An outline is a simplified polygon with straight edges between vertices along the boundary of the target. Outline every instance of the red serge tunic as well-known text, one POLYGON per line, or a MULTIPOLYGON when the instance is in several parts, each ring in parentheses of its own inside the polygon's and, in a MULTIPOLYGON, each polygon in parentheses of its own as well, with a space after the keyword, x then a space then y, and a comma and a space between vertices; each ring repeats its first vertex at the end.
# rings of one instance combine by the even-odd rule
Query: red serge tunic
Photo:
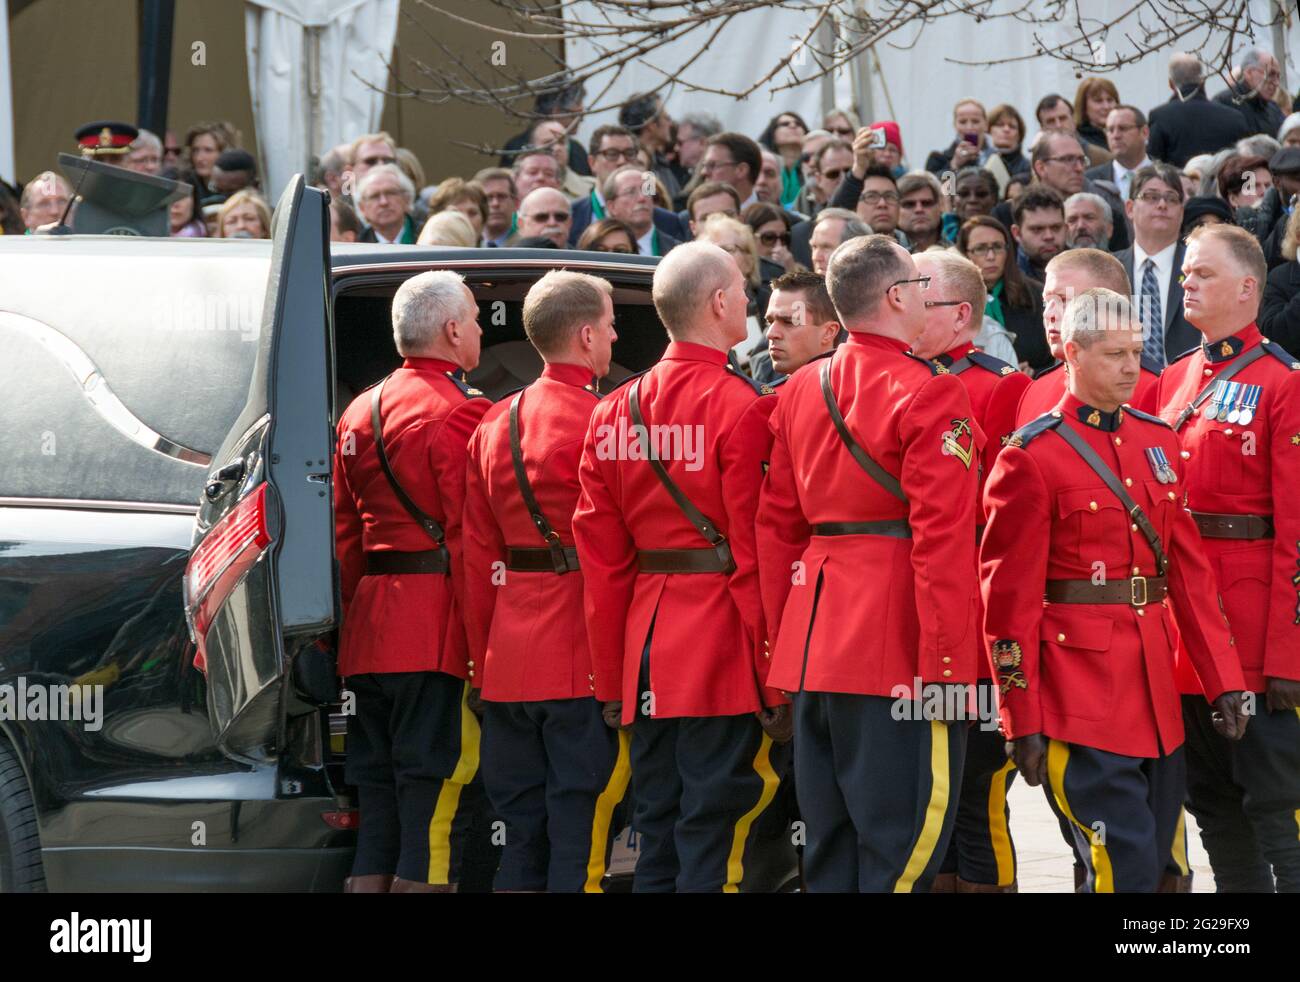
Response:
POLYGON ((904 503, 883 488, 857 464, 839 438, 820 389, 819 360, 786 381, 771 420, 774 444, 757 520, 763 601, 773 642, 769 684, 787 691, 820 691, 890 696, 899 684, 912 691, 917 677, 924 683, 974 683, 977 673, 978 645, 975 535, 978 462, 983 440, 961 381, 906 353, 905 342, 852 331, 831 362, 831 380, 839 408, 853 437, 884 470, 897 476, 910 503, 904 503), (815 536, 812 524, 905 519, 911 523, 912 539, 869 535, 815 536))
POLYGON ((630 723, 637 709, 637 685, 643 649, 654 625, 649 664, 654 717, 695 717, 743 714, 785 701, 778 691, 764 690, 767 668, 754 544, 754 515, 770 442, 766 420, 774 399, 761 396, 754 383, 728 369, 725 351, 674 340, 656 366, 605 396, 593 412, 580 463, 581 494, 573 526, 585 583, 585 608, 596 695, 601 701, 623 700, 623 723, 630 723), (666 470, 684 494, 727 537, 736 568, 732 573, 651 574, 638 570, 637 550, 707 548, 708 543, 677 506, 631 439, 628 394, 639 383, 643 417, 661 451, 666 470))
POLYGON ((1147 539, 1131 521, 1119 499, 1074 449, 1051 429, 1051 415, 1021 430, 999 456, 985 491, 989 517, 981 548, 982 592, 986 611, 984 633, 1001 690, 1000 709, 1004 733, 1012 738, 1036 734, 1128 756, 1155 757, 1181 746, 1184 736, 1180 698, 1174 680, 1175 612, 1184 638, 1212 697, 1243 688, 1240 666, 1215 597, 1215 584, 1194 523, 1185 507, 1178 439, 1167 425, 1123 408, 1087 425, 1092 409, 1067 393, 1057 411, 1112 470, 1153 524, 1169 559, 1168 600, 1135 607, 1129 604, 1049 603, 1044 600, 1047 580, 1117 580, 1156 575, 1156 561, 1147 539), (1158 447, 1177 475, 1175 484, 1162 484, 1145 450, 1158 447))
MULTIPOLYGON (((537 549, 546 545, 524 502, 514 470, 509 437, 509 406, 514 397, 509 395, 490 409, 470 441, 464 528, 466 617, 473 683, 488 701, 535 701, 593 696, 591 661, 583 612, 583 575, 580 570, 564 573, 506 570, 507 547, 537 549)), ((538 380, 524 390, 519 406, 520 443, 525 471, 540 509, 564 546, 573 546, 572 519, 579 496, 578 464, 590 417, 599 400, 590 369, 570 364, 547 364, 538 380)))
MULTIPOLYGON (((1300 362, 1275 344, 1269 352, 1234 375, 1230 381, 1259 387, 1259 401, 1248 424, 1210 419, 1208 399, 1179 431, 1186 460, 1188 505, 1193 511, 1223 514, 1272 516, 1274 536, 1255 540, 1204 538, 1205 549, 1216 575, 1249 690, 1263 692, 1266 677, 1300 680, 1300 488, 1300 362)), ((1229 339, 1195 349, 1168 367, 1156 392, 1160 416, 1172 424, 1211 379, 1264 342, 1253 323, 1229 339)), ((1179 657, 1179 683, 1185 693, 1202 691, 1185 657, 1179 657)))
POLYGON ((451 375, 460 373, 456 364, 438 359, 407 358, 383 386, 382 421, 386 452, 397 479, 418 507, 441 523, 451 560, 451 574, 364 575, 366 551, 420 552, 436 548, 432 540, 399 503, 381 469, 371 426, 371 391, 362 392, 340 418, 335 463, 336 553, 340 568, 343 619, 339 650, 338 674, 438 671, 466 678, 466 649, 459 599, 463 582, 461 570, 461 513, 464 495, 466 446, 471 433, 491 403, 451 375))

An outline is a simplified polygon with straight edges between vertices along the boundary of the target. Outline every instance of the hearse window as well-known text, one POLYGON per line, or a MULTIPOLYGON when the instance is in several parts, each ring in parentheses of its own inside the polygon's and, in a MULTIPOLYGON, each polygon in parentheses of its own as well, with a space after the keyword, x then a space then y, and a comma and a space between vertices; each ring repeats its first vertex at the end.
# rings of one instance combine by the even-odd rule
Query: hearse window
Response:
POLYGON ((157 502, 198 506, 210 456, 216 452, 245 403, 255 355, 269 268, 269 243, 224 249, 176 247, 176 241, 67 242, 69 249, 5 252, 0 271, 0 390, 6 393, 4 464, 0 469, 0 497, 157 502))

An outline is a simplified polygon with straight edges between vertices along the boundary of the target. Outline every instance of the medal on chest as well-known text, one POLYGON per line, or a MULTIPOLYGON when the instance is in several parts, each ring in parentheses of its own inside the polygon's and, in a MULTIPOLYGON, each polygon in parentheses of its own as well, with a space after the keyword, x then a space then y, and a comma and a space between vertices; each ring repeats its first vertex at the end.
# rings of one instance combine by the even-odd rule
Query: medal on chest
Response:
POLYGON ((1145 455, 1156 479, 1162 484, 1173 484, 1177 481, 1176 474, 1169 462, 1163 447, 1151 447, 1145 449, 1145 455))

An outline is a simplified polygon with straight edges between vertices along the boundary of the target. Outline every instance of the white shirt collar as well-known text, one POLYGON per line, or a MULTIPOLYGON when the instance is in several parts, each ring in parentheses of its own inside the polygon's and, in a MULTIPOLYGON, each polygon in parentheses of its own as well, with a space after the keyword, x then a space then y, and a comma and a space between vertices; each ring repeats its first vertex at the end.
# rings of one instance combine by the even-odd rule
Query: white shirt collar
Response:
POLYGON ((1157 254, 1149 254, 1138 244, 1134 242, 1134 277, 1140 282, 1141 272, 1148 257, 1152 260, 1159 274, 1166 275, 1172 271, 1173 261, 1178 243, 1176 239, 1157 254))
POLYGON ((653 250, 653 238, 655 227, 652 225, 649 231, 636 240, 640 254, 648 256, 654 255, 653 250))

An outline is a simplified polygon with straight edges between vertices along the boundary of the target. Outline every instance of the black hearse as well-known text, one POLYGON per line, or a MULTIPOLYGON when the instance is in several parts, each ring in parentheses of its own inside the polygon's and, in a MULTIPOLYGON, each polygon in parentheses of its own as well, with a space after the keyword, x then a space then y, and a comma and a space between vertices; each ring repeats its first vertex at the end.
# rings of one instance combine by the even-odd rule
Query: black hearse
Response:
POLYGON ((520 312, 525 289, 543 272, 560 266, 593 272, 613 282, 620 337, 614 355, 623 372, 648 368, 667 344, 649 299, 653 259, 548 250, 461 250, 373 245, 329 246, 327 197, 295 178, 276 207, 272 241, 132 238, 120 236, 0 238, 0 589, 0 890, 339 890, 350 864, 357 811, 342 778, 343 739, 330 641, 338 618, 330 485, 335 417, 350 398, 400 364, 391 338, 390 299, 404 278, 434 267, 461 271, 480 301, 485 357, 473 381, 493 396, 533 379, 541 368, 524 337, 520 312), (52 710, 27 712, 34 693, 42 693, 52 710))

